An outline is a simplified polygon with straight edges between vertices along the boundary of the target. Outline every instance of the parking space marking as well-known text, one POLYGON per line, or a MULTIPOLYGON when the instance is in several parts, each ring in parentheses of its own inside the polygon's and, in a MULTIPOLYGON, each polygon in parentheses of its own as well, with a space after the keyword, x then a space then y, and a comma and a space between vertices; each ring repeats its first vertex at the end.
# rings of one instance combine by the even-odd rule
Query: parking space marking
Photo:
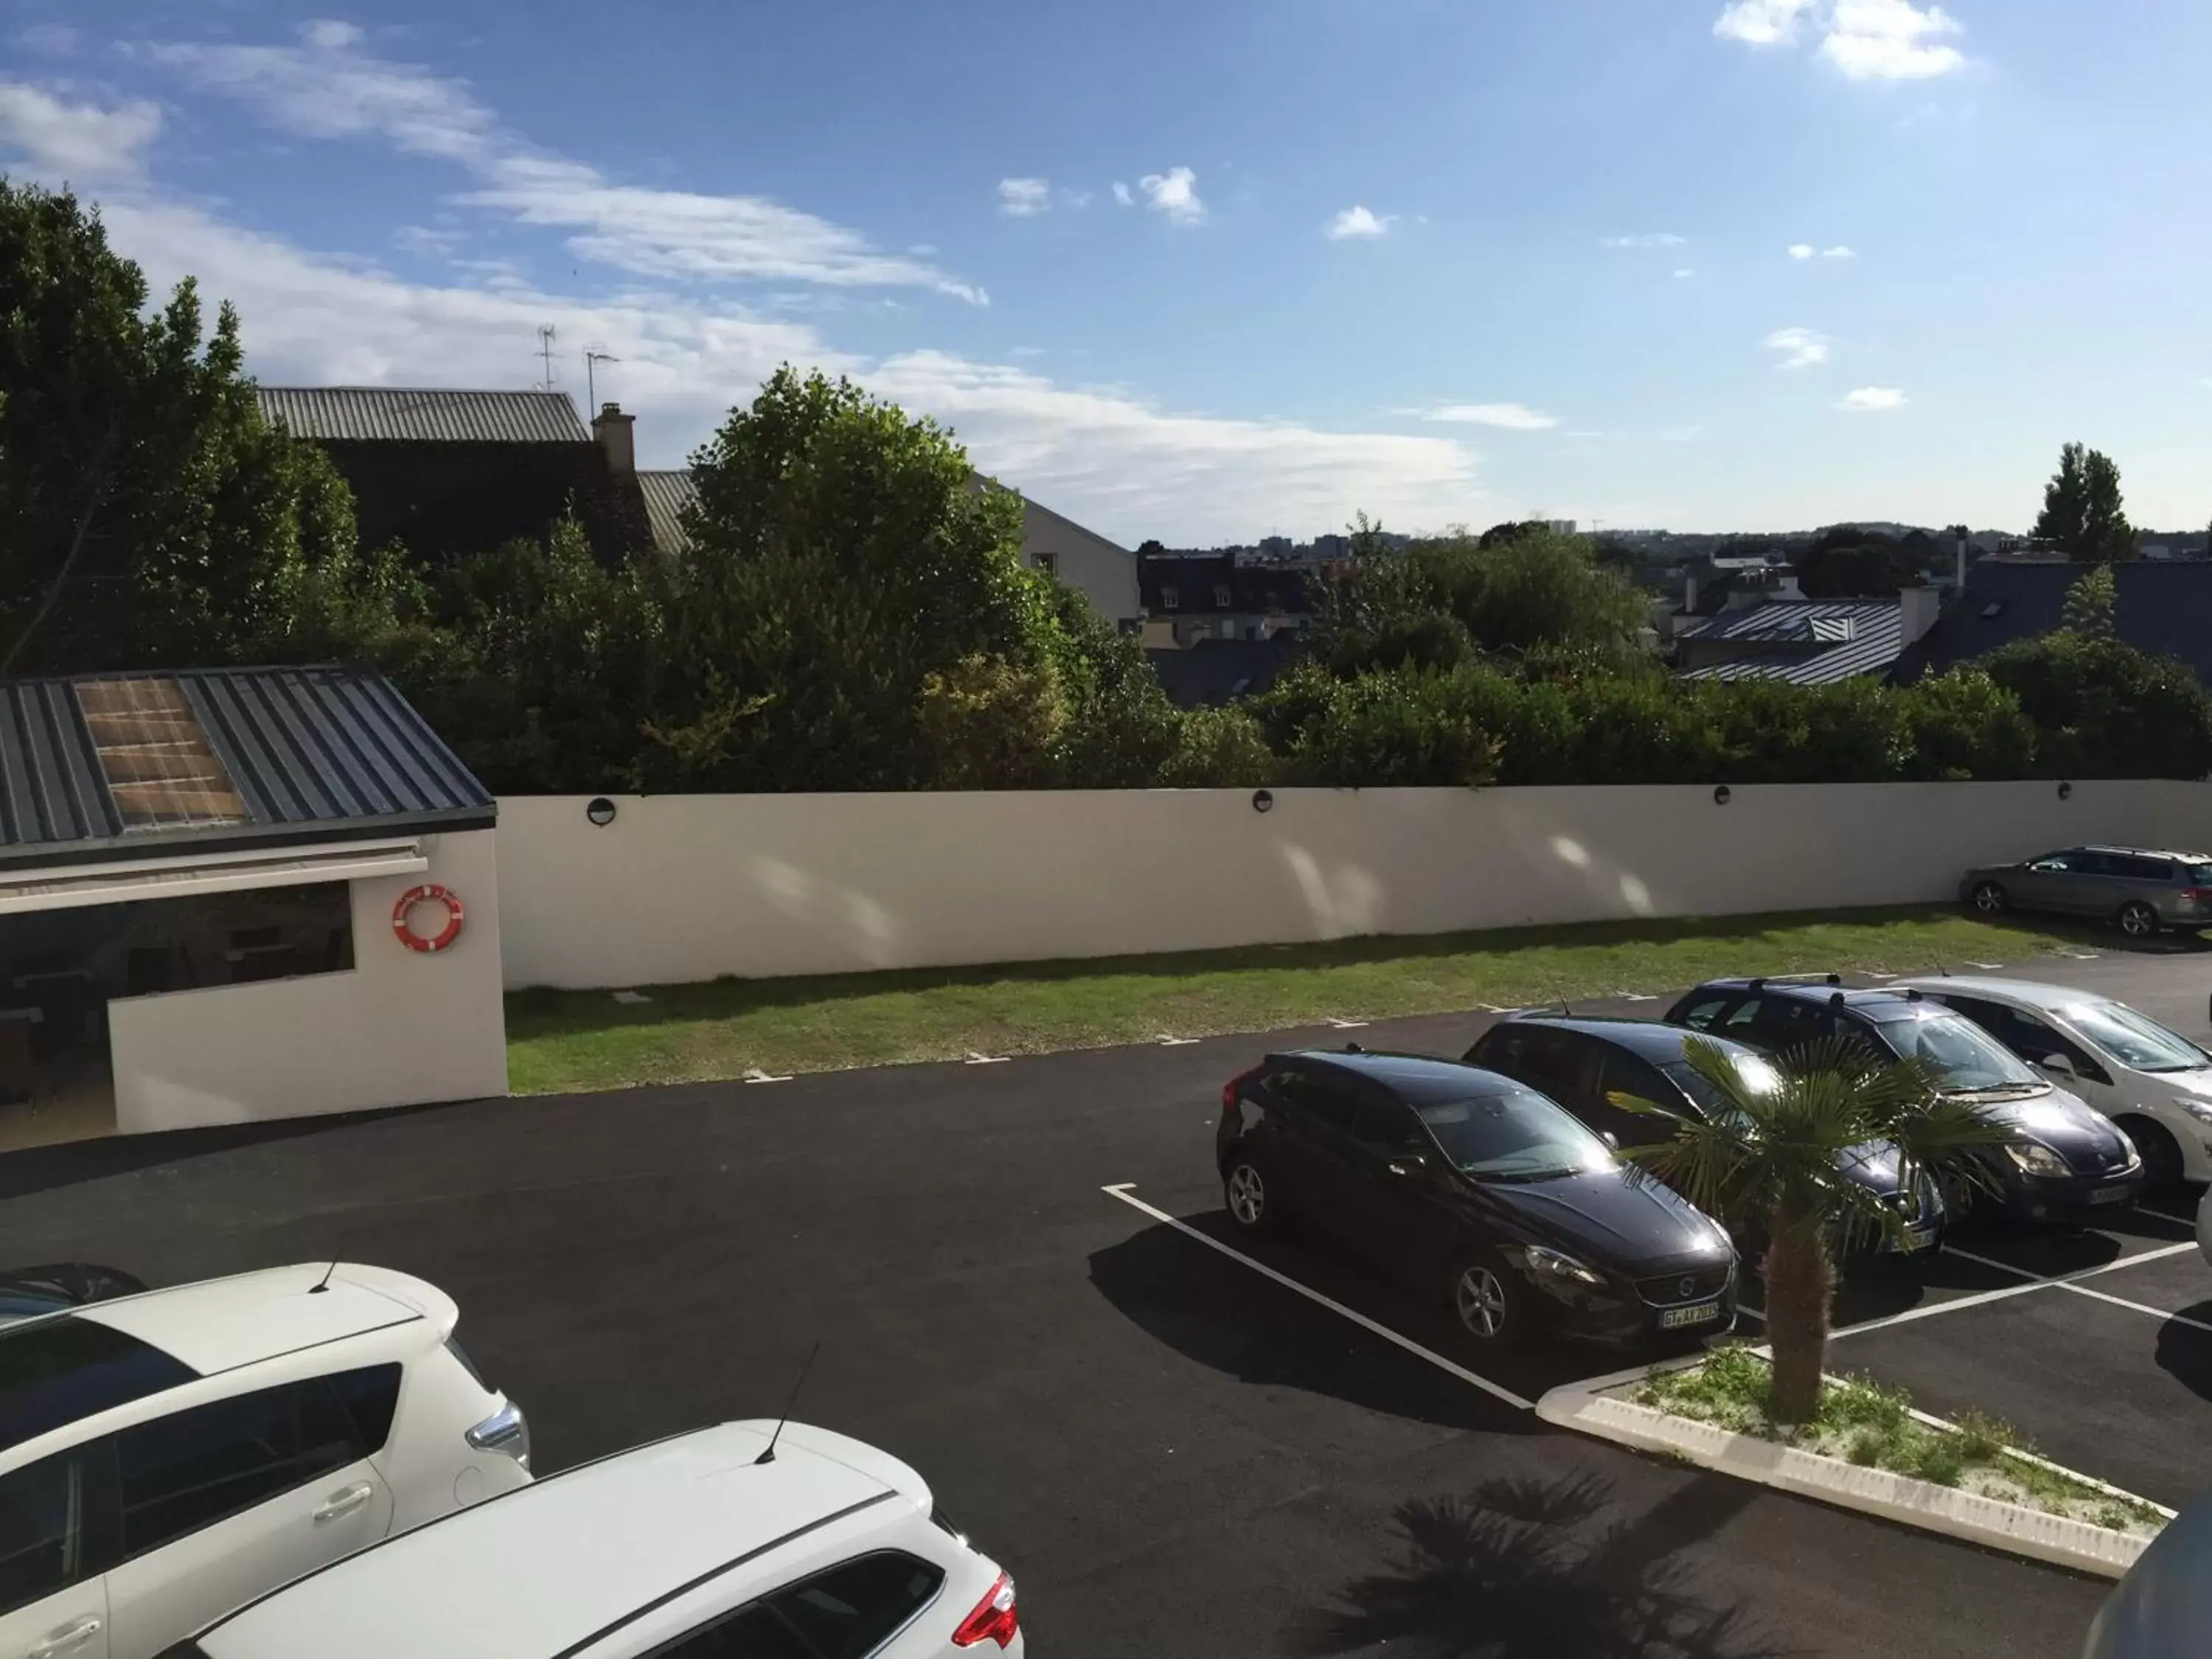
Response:
POLYGON ((1534 1411, 1534 1403, 1275 1269, 1227 1245, 1133 1195, 1133 1182, 1104 1186, 1101 1190, 1126 1204, 1458 1378, 1522 1411, 1534 1411))
POLYGON ((2175 1323, 2212 1334, 2212 1322, 2207 1322, 2078 1285, 2068 1284, 2060 1286, 2068 1291, 2150 1316, 2166 1322, 2175 1323))
POLYGON ((1946 1253, 1996 1268, 2032 1278, 2032 1282, 1929 1304, 1838 1328, 1831 1333, 1832 1339, 1876 1330, 2056 1288, 2068 1288, 2080 1280, 2131 1266, 2163 1259, 2198 1248, 2192 1241, 2124 1256, 2107 1264, 2065 1275, 2047 1278, 2027 1275, 2027 1271, 1946 1248, 1946 1253))

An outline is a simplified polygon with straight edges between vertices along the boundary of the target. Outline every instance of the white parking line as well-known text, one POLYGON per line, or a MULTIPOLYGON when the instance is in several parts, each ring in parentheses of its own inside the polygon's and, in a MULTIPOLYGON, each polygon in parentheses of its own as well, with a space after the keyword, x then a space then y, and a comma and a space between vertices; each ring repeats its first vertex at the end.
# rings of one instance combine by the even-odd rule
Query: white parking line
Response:
POLYGON ((2102 1266, 2058 1277, 2041 1278, 2027 1275, 2024 1270, 1947 1248, 1945 1253, 1996 1268, 2033 1278, 2033 1282, 1925 1305, 1838 1328, 1831 1333, 1832 1338, 1876 1330, 2056 1288, 2066 1288, 2082 1279, 2197 1249, 2192 1241, 2138 1253, 2102 1266))
POLYGON ((1133 1196, 1130 1182, 1102 1187, 1103 1192, 1342 1317, 1462 1380, 1522 1411, 1534 1411, 1534 1403, 1394 1331, 1389 1328, 1191 1226, 1182 1220, 1133 1196))
POLYGON ((2212 1333, 2212 1324, 2114 1296, 2079 1285, 2067 1284, 2060 1287, 2070 1292, 2154 1316, 2164 1322, 2176 1323, 2207 1333, 2212 1333))

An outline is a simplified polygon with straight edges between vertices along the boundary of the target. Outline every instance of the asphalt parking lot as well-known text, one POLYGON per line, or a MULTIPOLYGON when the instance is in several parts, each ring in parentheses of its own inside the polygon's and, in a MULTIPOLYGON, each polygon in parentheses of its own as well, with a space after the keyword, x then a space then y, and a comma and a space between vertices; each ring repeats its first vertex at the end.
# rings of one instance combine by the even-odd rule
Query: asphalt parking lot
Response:
MULTIPOLYGON (((1224 1038, 1177 1046, 477 1105, 44 1150, 0 1160, 0 1261, 105 1259, 161 1282, 334 1255, 421 1273, 457 1296, 471 1354, 530 1410, 544 1471, 687 1425, 778 1410, 811 1344, 823 1345, 798 1412, 887 1446, 925 1471, 946 1508, 1017 1572, 1036 1651, 1106 1656, 1454 1653, 1482 1630, 1514 1654, 2073 1655, 2105 1586, 1551 1431, 1523 1407, 1547 1386, 1620 1363, 1566 1352, 1468 1372, 1435 1309, 1294 1238, 1268 1244, 1265 1261, 1224 1254, 1210 1149, 1220 1083, 1265 1044, 1224 1038)), ((2136 1215, 2095 1234, 1961 1237, 1963 1255, 1846 1292, 1837 1363, 1910 1383, 1931 1411, 1979 1407, 2014 1419, 2057 1459, 2172 1504, 2212 1479, 2212 1281, 2179 1224, 2136 1215)), ((2201 1036, 2212 959, 2107 956, 2035 970, 2112 991, 2201 1036)), ((1391 1023, 1357 1033, 1367 1044, 1458 1053, 1484 1023, 1472 1015, 1391 1023)), ((1275 1045, 1344 1041, 1341 1031, 1289 1034, 1275 1045)))

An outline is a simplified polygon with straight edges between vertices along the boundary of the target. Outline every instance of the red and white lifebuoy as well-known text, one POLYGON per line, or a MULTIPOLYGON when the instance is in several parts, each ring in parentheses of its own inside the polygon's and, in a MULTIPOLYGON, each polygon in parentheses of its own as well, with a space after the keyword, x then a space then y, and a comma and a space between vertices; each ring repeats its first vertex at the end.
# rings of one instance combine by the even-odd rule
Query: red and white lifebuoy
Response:
POLYGON ((443 885, 430 884, 416 886, 402 895, 394 907, 392 916, 392 927, 398 939, 410 950, 425 953, 437 953, 448 948, 462 933, 465 914, 460 899, 443 885), (442 930, 434 935, 419 934, 409 926, 409 917, 416 905, 432 902, 443 905, 447 919, 442 930))

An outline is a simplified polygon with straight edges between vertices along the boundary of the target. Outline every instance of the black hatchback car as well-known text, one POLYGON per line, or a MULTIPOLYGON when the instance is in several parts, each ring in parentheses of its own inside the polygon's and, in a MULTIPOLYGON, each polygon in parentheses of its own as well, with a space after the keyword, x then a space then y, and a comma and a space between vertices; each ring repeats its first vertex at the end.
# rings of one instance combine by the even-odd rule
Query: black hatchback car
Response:
MULTIPOLYGON (((1613 1103, 1623 1095, 1694 1121, 1723 1108, 1725 1097, 1687 1061, 1686 1046, 1698 1033, 1656 1022, 1522 1012, 1494 1024, 1466 1053, 1465 1062, 1507 1074, 1543 1092, 1619 1147, 1659 1145, 1674 1137, 1675 1127, 1665 1118, 1630 1111, 1613 1103)), ((1936 1183, 1923 1176, 1909 1188, 1900 1180, 1899 1157, 1894 1146, 1877 1143, 1852 1149, 1838 1164, 1848 1178, 1874 1194, 1903 1218, 1903 1234, 1870 1242, 1878 1255, 1915 1255, 1941 1249, 1944 1206, 1936 1183)), ((1779 1080, 1755 1048, 1714 1036, 1709 1039, 1733 1059, 1744 1081, 1757 1089, 1762 1072, 1771 1082, 1779 1080)))
POLYGON ((1736 1315, 1736 1255, 1724 1230, 1677 1195, 1622 1167, 1603 1141, 1544 1095, 1494 1072, 1434 1059, 1352 1051, 1276 1054, 1224 1085, 1216 1151, 1230 1215, 1240 1231, 1261 1231, 1286 1215, 1335 1235, 1415 1283, 1445 1294, 1467 1337, 1486 1348, 1505 1347, 1539 1330, 1620 1346, 1732 1330, 1736 1315))
POLYGON ((2064 1218, 2132 1204, 2142 1184, 2142 1163, 2132 1146, 2109 1121, 2069 1092, 2058 1090, 1967 1019, 1916 991, 1845 990, 1832 977, 1823 982, 1760 979, 1712 981, 1682 997, 1668 1016, 1669 1023, 1741 1042, 1777 1055, 1835 1035, 1854 1036, 1899 1058, 1919 1058, 1932 1068, 1944 1095, 1983 1108, 1985 1116, 2014 1132, 2011 1140, 1967 1152, 1986 1170, 2008 1217, 2030 1221, 2064 1218))

